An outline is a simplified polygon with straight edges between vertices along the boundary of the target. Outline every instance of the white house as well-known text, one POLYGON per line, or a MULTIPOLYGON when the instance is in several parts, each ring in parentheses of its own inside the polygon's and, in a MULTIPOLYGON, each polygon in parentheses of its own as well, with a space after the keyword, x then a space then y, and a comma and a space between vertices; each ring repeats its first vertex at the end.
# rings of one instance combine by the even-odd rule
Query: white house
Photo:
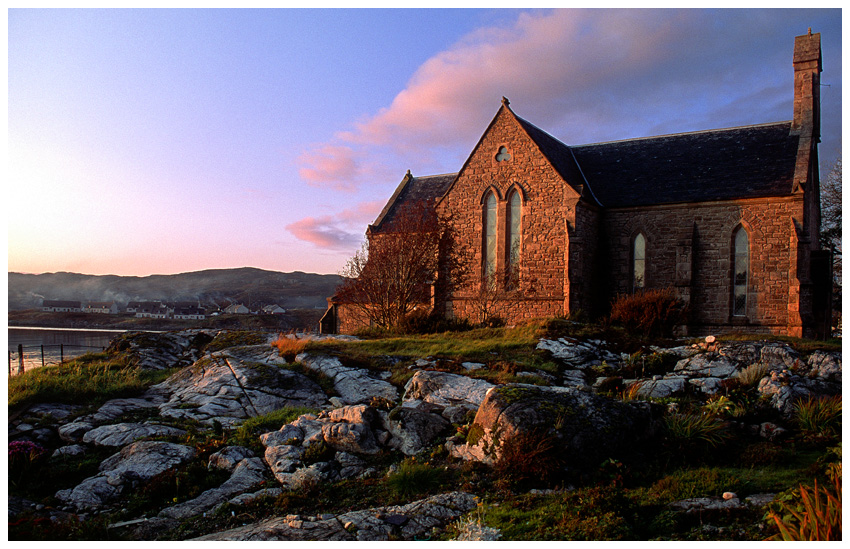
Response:
POLYGON ((241 304, 233 304, 224 309, 224 313, 229 314, 250 314, 250 310, 245 306, 241 304))
POLYGON ((287 311, 275 303, 271 305, 267 305, 263 307, 262 312, 265 314, 283 314, 287 311))
POLYGON ((160 302, 141 302, 136 309, 135 317, 140 318, 159 318, 163 319, 168 317, 169 313, 169 309, 165 305, 160 302))
POLYGON ((43 299, 42 310, 44 312, 81 312, 82 308, 81 301, 44 300, 43 299))
POLYGON ((88 302, 82 311, 88 313, 109 314, 116 314, 120 311, 118 305, 114 302, 88 302))

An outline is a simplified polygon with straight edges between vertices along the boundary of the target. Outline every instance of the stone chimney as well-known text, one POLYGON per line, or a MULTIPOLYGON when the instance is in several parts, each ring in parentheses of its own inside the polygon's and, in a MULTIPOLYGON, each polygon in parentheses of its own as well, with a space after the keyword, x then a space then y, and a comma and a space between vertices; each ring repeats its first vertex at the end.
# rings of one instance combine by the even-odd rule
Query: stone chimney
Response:
POLYGON ((820 141, 820 75, 822 68, 822 62, 820 32, 813 35, 809 27, 808 34, 796 37, 793 60, 794 72, 794 111, 792 127, 792 131, 811 136, 812 140, 816 143, 820 141))

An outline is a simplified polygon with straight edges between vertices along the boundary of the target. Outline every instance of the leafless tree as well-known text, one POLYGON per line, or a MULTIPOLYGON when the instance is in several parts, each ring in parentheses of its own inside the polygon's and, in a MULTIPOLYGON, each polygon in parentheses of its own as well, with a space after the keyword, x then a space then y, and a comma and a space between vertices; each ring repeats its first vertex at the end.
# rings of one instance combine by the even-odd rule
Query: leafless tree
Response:
POLYGON ((341 274, 346 279, 337 291, 338 302, 348 305, 351 313, 359 322, 385 328, 394 328, 405 316, 422 307, 431 309, 433 292, 440 286, 445 290, 452 280, 462 275, 462 262, 455 259, 451 224, 439 218, 429 203, 418 203, 400 210, 386 227, 369 235, 362 247, 349 261, 341 274))
POLYGON ((841 312, 842 270, 842 167, 841 158, 839 157, 826 176, 821 182, 820 196, 821 202, 821 224, 820 241, 822 248, 831 250, 833 258, 832 272, 834 301, 833 306, 834 312, 841 312))

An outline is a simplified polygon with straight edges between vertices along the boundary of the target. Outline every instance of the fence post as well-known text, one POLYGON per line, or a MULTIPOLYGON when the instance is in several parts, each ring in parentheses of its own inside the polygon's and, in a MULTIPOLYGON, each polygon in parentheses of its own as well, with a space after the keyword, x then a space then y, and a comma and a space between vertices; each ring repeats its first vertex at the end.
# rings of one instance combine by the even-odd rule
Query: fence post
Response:
POLYGON ((64 344, 60 344, 60 363, 64 362, 64 344))
POLYGON ((45 365, 44 349, 44 345, 42 343, 41 348, 41 359, 42 367, 46 366, 45 365))
POLYGON ((18 368, 18 375, 23 374, 24 370, 24 365, 23 346, 22 344, 18 344, 18 357, 19 361, 18 368))

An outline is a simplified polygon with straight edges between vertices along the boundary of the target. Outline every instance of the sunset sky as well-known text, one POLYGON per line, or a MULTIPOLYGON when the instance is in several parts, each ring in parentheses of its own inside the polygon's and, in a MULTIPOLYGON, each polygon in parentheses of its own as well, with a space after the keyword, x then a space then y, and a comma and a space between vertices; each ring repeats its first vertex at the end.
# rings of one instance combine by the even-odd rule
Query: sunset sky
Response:
POLYGON ((821 174, 826 173, 841 151, 842 29, 841 10, 186 10, 13 10, 8 11, 8 168, 6 180, 9 271, 33 273, 67 271, 95 274, 145 275, 248 266, 279 271, 337 273, 361 243, 367 224, 373 221, 408 169, 416 176, 458 171, 506 96, 514 112, 569 145, 786 120, 792 118, 793 39, 810 28, 823 36, 821 174))

